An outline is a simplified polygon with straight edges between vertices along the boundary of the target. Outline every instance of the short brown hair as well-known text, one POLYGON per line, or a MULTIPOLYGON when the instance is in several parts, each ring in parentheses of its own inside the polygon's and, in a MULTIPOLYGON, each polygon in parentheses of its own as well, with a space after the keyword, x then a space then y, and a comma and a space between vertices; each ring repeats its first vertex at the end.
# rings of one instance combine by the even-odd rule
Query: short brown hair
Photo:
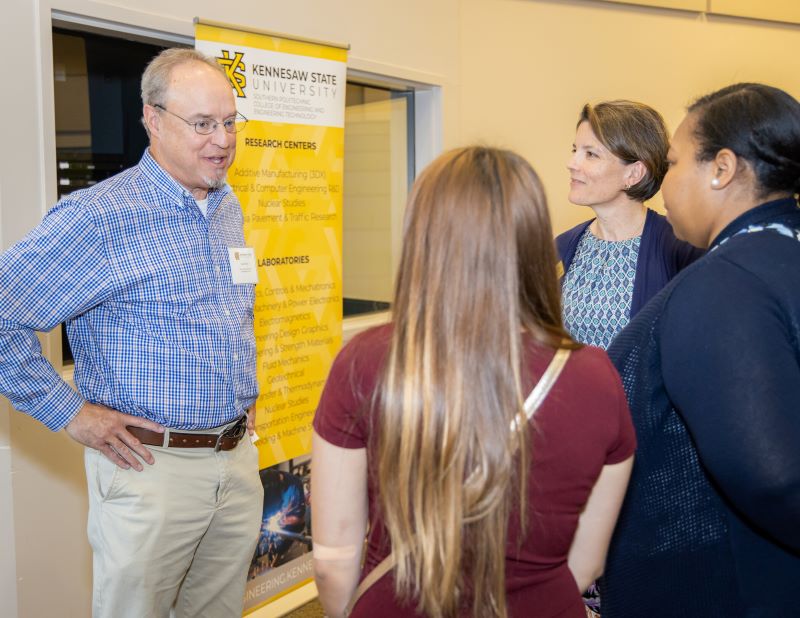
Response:
POLYGON ((649 199, 658 192, 667 170, 667 154, 669 147, 669 137, 664 120, 657 111, 642 103, 626 100, 616 100, 599 103, 595 105, 587 104, 583 107, 578 124, 588 121, 596 137, 610 152, 627 164, 639 161, 645 166, 647 173, 643 179, 624 191, 630 199, 641 201, 649 199))

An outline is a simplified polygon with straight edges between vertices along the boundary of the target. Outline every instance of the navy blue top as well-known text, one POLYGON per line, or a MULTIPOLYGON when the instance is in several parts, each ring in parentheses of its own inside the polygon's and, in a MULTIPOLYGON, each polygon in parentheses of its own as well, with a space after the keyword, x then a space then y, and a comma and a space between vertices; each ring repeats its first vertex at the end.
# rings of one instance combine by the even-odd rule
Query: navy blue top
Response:
POLYGON ((800 579, 800 241, 769 231, 733 235, 748 226, 780 223, 800 231, 800 210, 793 198, 767 203, 743 214, 722 231, 706 256, 679 274, 617 337, 608 352, 622 375, 637 433, 638 447, 631 483, 609 553, 603 591, 603 618, 638 616, 680 616, 774 618, 800 615, 796 593, 800 579))
MULTIPOLYGON (((681 270, 701 256, 704 252, 675 237, 671 227, 664 216, 648 208, 641 239, 634 282, 630 313, 631 318, 681 270)), ((556 237, 556 245, 565 273, 569 270, 579 242, 585 231, 594 219, 582 223, 556 237)))

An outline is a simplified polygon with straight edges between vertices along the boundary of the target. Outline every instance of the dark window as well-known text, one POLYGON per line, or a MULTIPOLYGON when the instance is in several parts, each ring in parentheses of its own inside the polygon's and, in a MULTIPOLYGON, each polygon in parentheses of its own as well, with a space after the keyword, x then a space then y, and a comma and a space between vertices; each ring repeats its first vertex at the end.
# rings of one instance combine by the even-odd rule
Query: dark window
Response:
MULTIPOLYGON (((140 78, 146 66, 164 47, 90 33, 76 32, 54 28, 53 33, 53 51, 58 199, 72 191, 92 185, 137 163, 149 143, 141 122, 140 78)), ((73 361, 64 325, 62 325, 62 349, 64 363, 73 361)))

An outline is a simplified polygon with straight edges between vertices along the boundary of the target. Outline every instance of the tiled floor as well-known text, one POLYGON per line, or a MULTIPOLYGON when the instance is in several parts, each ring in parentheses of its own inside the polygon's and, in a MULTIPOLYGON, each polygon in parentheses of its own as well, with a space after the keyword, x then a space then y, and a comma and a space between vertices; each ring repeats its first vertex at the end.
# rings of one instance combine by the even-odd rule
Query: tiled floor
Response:
POLYGON ((324 618, 324 613, 322 608, 317 600, 313 600, 286 615, 285 618, 324 618))

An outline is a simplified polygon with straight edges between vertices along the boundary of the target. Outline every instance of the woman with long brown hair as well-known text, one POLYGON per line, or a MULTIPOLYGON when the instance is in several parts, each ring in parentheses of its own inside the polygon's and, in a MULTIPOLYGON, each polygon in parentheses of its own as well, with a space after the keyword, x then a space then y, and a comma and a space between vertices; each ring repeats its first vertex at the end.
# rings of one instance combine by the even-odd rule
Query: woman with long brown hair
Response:
POLYGON ((362 332, 341 351, 332 368, 314 420, 312 495, 315 575, 322 603, 330 617, 343 616, 359 580, 381 564, 391 568, 358 599, 351 616, 584 616, 580 593, 600 572, 628 479, 635 442, 621 382, 603 351, 574 343, 562 328, 554 246, 544 191, 535 172, 518 154, 474 146, 443 154, 416 181, 405 215, 403 252, 396 285, 392 324, 362 332), (562 348, 572 353, 531 421, 526 420, 526 398, 562 348), (363 569, 360 561, 368 523, 369 532, 363 569))

